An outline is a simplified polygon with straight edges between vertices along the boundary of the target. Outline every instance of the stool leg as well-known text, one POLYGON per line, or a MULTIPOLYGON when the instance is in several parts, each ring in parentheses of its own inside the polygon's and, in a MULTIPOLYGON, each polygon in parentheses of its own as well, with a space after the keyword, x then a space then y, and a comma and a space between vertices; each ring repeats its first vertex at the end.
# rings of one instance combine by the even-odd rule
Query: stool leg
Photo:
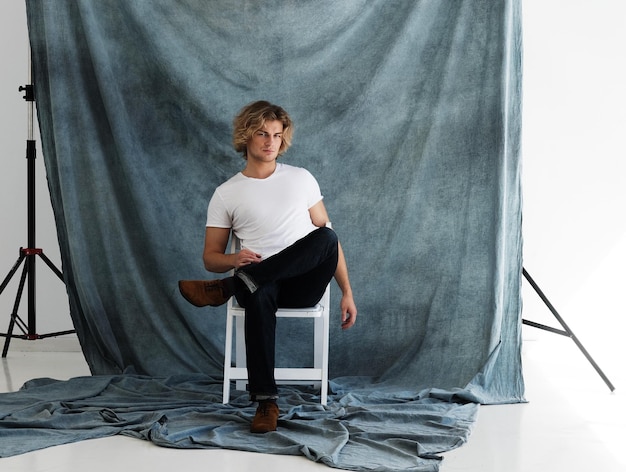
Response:
MULTIPOLYGON (((237 316, 236 319, 236 344, 235 348, 236 352, 235 366, 244 368, 247 366, 246 359, 245 336, 245 316, 237 316)), ((247 382, 246 380, 236 380, 236 386, 237 390, 245 390, 247 382)))
POLYGON ((321 317, 315 319, 314 348, 314 367, 321 370, 322 374, 321 383, 320 400, 322 405, 327 405, 328 377, 328 364, 329 342, 329 294, 328 289, 322 300, 324 310, 321 317))
POLYGON ((225 350, 224 355, 225 359, 224 361, 223 404, 229 403, 230 393, 230 375, 232 351, 233 321, 233 314, 228 310, 226 322, 226 327, 225 350))

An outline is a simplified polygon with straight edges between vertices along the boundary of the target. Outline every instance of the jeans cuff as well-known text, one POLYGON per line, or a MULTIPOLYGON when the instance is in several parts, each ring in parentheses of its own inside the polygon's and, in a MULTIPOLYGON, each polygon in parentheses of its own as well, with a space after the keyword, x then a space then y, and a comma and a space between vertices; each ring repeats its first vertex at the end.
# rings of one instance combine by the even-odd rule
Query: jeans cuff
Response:
POLYGON ((241 281, 243 281, 247 288, 251 294, 255 292, 258 288, 258 286, 254 280, 249 275, 242 271, 237 271, 234 276, 238 277, 241 281))
POLYGON ((251 401, 256 402, 271 400, 276 400, 280 397, 276 394, 251 394, 250 397, 251 397, 251 401))

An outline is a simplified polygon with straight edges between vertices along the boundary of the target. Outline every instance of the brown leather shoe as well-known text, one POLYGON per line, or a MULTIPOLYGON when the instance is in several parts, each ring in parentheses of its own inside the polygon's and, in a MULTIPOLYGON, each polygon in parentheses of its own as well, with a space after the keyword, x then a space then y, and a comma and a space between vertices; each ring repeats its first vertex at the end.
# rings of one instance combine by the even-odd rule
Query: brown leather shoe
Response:
POLYGON ((179 289, 184 298, 189 302, 198 307, 209 306, 219 306, 227 302, 230 296, 225 289, 224 284, 222 280, 213 280, 209 281, 197 280, 179 280, 179 289))
POLYGON ((256 413, 251 425, 250 431, 253 433, 266 433, 272 431, 276 431, 279 412, 279 407, 275 402, 269 401, 260 401, 256 413))

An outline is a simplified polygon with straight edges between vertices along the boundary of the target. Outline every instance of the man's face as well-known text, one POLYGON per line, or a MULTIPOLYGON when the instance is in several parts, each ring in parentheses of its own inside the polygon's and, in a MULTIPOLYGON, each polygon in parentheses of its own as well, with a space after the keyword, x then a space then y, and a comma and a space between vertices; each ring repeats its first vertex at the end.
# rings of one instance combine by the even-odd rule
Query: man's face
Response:
POLYGON ((264 125, 261 129, 254 133, 252 137, 248 140, 247 147, 247 157, 248 161, 252 160, 258 162, 272 162, 277 158, 282 142, 283 125, 281 121, 266 121, 264 125))

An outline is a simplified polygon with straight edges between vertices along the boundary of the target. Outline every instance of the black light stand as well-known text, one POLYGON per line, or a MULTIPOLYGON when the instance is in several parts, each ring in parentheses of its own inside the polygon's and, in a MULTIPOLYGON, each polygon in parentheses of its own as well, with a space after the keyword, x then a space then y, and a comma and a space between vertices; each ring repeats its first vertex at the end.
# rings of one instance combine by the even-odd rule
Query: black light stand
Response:
POLYGON ((522 268, 522 273, 532 287, 549 309, 563 328, 563 330, 555 328, 531 321, 523 319, 522 322, 527 325, 571 338, 606 384, 612 392, 616 389, 607 377, 590 355, 550 302, 542 291, 526 270, 525 268, 522 268))
POLYGON ((28 136, 26 149, 27 169, 27 217, 28 247, 19 249, 19 257, 5 278, 0 286, 0 295, 2 293, 23 262, 24 264, 7 332, 0 334, 5 340, 2 357, 6 357, 11 339, 16 338, 31 340, 35 340, 75 333, 75 329, 45 334, 37 334, 36 325, 36 259, 38 255, 63 283, 64 281, 63 274, 50 260, 43 252, 43 249, 36 247, 35 236, 35 173, 36 143, 33 137, 34 86, 30 84, 23 87, 19 86, 19 91, 25 91, 24 98, 28 105, 28 136), (28 310, 28 318, 26 322, 18 315, 18 311, 26 280, 28 280, 27 294, 28 310), (23 334, 13 334, 16 325, 23 334))

